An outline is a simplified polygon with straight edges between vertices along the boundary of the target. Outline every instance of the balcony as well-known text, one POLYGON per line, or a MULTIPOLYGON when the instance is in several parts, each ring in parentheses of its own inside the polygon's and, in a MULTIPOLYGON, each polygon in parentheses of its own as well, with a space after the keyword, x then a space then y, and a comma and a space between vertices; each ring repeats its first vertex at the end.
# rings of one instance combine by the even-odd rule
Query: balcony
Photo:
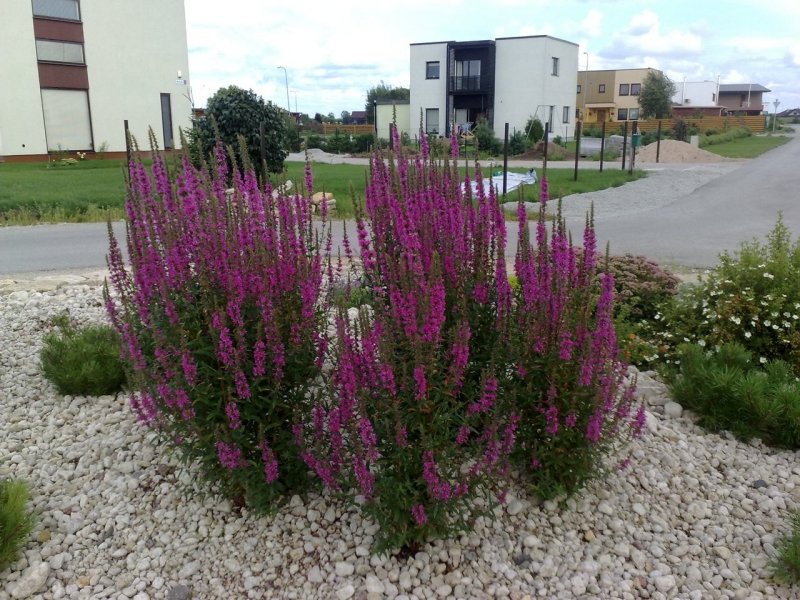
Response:
POLYGON ((486 93, 490 91, 488 88, 489 84, 488 77, 477 75, 472 75, 468 76, 451 76, 449 84, 449 93, 466 92, 471 92, 486 93))

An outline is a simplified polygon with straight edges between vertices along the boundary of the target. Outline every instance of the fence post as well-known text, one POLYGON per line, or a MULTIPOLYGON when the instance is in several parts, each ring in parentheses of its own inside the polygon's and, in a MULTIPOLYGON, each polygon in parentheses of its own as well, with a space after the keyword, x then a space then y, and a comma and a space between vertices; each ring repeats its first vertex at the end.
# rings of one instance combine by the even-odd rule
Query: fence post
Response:
POLYGON ((599 171, 603 173, 604 161, 604 149, 606 130, 606 122, 604 119, 602 123, 601 139, 601 143, 600 162, 599 171))
POLYGON ((662 121, 660 120, 658 121, 657 134, 657 142, 656 159, 656 163, 659 163, 660 153, 661 132, 662 130, 662 121))
POLYGON ((622 162, 621 168, 624 172, 626 164, 627 143, 628 129, 628 121, 625 121, 624 124, 623 139, 622 162))
POLYGON ((578 177, 578 166, 580 154, 581 130, 581 121, 576 122, 576 130, 575 134, 576 142, 575 161, 574 166, 574 181, 577 181, 578 177))
POLYGON ((507 179, 508 157, 508 150, 509 128, 509 123, 506 121, 504 131, 504 145, 503 152, 504 156, 503 167, 503 196, 507 195, 506 194, 507 188, 507 179))
POLYGON ((132 158, 131 139, 130 140, 129 124, 127 118, 124 121, 124 130, 125 138, 126 152, 128 180, 130 181, 131 177, 130 168, 132 158))
POLYGON ((544 142, 543 165, 543 177, 547 176, 546 175, 547 169, 547 160, 549 140, 549 122, 546 122, 544 130, 544 142))

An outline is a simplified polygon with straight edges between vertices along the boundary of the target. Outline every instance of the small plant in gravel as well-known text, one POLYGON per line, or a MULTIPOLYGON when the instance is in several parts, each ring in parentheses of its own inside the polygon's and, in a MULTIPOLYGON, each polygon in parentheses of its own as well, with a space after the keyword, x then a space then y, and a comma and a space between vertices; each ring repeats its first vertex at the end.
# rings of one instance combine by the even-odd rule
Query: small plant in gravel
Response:
POLYGON ((312 220, 310 167, 306 174, 306 194, 290 197, 273 193, 269 185, 261 188, 251 167, 230 170, 227 154, 218 142, 213 170, 194 168, 186 154, 178 171, 171 177, 162 155, 154 156, 151 172, 140 162, 131 163, 127 203, 130 270, 126 270, 118 244, 109 225, 111 285, 104 290, 108 314, 124 341, 124 356, 134 391, 131 404, 141 421, 155 429, 188 460, 199 462, 202 475, 236 502, 244 502, 258 510, 271 510, 288 495, 306 488, 309 478, 295 446, 291 428, 308 416, 326 351, 325 316, 321 301, 323 263, 319 237, 312 220))
POLYGON ((519 245, 515 265, 518 282, 509 352, 510 366, 507 376, 515 412, 520 420, 513 460, 522 472, 529 474, 534 492, 545 498, 576 491, 587 480, 604 472, 606 458, 631 435, 640 435, 644 421, 643 409, 634 407, 634 385, 626 380, 627 366, 620 359, 613 319, 615 279, 608 269, 598 270, 593 225, 588 216, 581 251, 572 246, 566 228, 559 217, 549 237, 545 223, 545 211, 548 197, 547 180, 541 182, 540 210, 535 232, 535 246, 531 242, 524 205, 519 205, 519 245))
MULTIPOLYGON (((498 363, 498 350, 507 340, 512 297, 504 262, 505 224, 494 192, 473 198, 463 192, 455 163, 438 164, 429 159, 427 139, 422 137, 422 155, 415 160, 374 155, 365 201, 366 218, 359 210, 357 223, 365 286, 372 290, 371 308, 364 307, 353 321, 342 310, 336 320, 335 366, 331 377, 335 390, 330 401, 314 407, 312 423, 302 433, 305 459, 328 487, 364 496, 364 511, 381 526, 375 550, 412 549, 428 539, 469 530, 473 517, 486 511, 504 473, 519 421, 516 415, 503 413, 497 406, 502 365, 498 363)), ((451 154, 458 155, 457 140, 452 138, 451 154)))
POLYGON ((28 511, 27 505, 29 497, 28 486, 24 481, 1 479, 0 484, 0 571, 16 560, 19 552, 25 544, 28 536, 33 529, 35 522, 33 515, 28 511))
POLYGON ((783 584, 795 585, 800 583, 800 511, 794 511, 790 516, 790 521, 791 531, 786 535, 779 539, 776 545, 777 554, 773 559, 770 565, 775 580, 783 584))
POLYGON ((120 357, 121 347, 121 338, 113 328, 107 325, 93 325, 78 327, 71 323, 68 316, 61 316, 53 320, 57 330, 46 334, 40 356, 41 369, 44 376, 53 383, 60 394, 95 396, 118 393, 126 383, 125 369, 120 357))
POLYGON ((800 448, 800 385, 788 364, 778 360, 761 365, 754 358, 752 354, 738 344, 724 344, 715 352, 707 351, 696 345, 688 344, 681 347, 680 372, 670 380, 671 391, 676 401, 699 415, 701 425, 714 431, 727 430, 745 441, 760 437, 765 444, 794 449, 800 448))
POLYGON ((665 324, 658 343, 661 347, 661 360, 675 364, 677 346, 682 343, 696 343, 708 349, 714 349, 726 343, 736 342, 753 354, 762 365, 770 360, 786 360, 796 373, 800 375, 800 241, 793 242, 789 231, 780 217, 764 243, 757 240, 743 244, 738 252, 732 255, 726 252, 721 255, 719 264, 704 280, 677 296, 674 304, 655 318, 665 324))

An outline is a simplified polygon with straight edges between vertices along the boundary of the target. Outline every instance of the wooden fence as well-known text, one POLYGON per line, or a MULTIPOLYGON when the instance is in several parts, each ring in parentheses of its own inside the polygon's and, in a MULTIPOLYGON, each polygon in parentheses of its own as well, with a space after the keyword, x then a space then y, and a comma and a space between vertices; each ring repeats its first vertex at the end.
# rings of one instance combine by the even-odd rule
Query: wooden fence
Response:
MULTIPOLYGON (((754 133, 764 133, 766 125, 766 118, 762 115, 754 116, 721 116, 723 117, 712 116, 684 117, 683 119, 689 127, 694 126, 702 133, 708 130, 714 130, 721 133, 729 129, 733 129, 741 127, 746 127, 754 133)), ((658 120, 648 120, 646 121, 638 121, 638 130, 641 132, 655 132, 658 127, 658 120)), ((672 128, 676 119, 661 119, 662 131, 668 130, 672 128)))
POLYGON ((324 135, 333 134, 337 131, 341 134, 354 135, 375 133, 375 126, 371 124, 341 124, 323 123, 322 127, 322 131, 324 135))

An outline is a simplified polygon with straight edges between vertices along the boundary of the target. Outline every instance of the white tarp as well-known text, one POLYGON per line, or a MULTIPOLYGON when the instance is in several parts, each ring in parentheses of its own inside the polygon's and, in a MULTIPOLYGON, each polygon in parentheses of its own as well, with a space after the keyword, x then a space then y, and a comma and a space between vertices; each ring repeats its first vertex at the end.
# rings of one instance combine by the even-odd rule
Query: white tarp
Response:
MULTIPOLYGON (((526 173, 506 172, 506 193, 511 192, 524 184, 534 184, 538 181, 535 169, 531 169, 526 173)), ((492 175, 492 178, 483 178, 483 184, 485 195, 489 194, 490 185, 494 186, 496 194, 499 195, 503 193, 503 171, 492 175)), ((472 180, 471 185, 473 197, 477 194, 477 183, 472 180)))

